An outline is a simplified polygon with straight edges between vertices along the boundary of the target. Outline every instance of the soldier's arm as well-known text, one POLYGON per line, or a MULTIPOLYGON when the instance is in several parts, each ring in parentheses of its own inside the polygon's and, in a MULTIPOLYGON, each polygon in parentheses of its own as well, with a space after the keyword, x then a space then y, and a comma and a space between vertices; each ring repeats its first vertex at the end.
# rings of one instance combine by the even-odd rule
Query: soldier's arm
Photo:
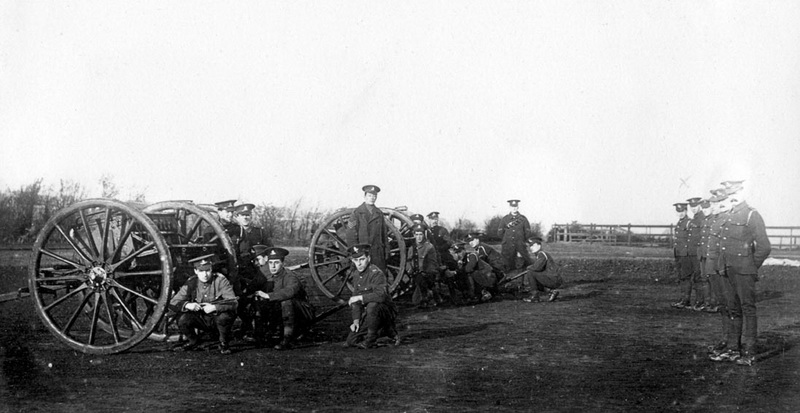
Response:
POLYGON ((541 253, 534 259, 532 266, 531 264, 530 269, 531 270, 535 272, 541 272, 546 270, 547 262, 547 258, 545 254, 541 253))
POLYGON ((377 271, 371 275, 370 286, 369 292, 362 294, 362 302, 365 304, 372 302, 386 302, 388 295, 388 287, 385 275, 381 271, 377 271))
POLYGON ((215 281, 217 288, 218 296, 216 301, 224 301, 223 303, 215 304, 218 312, 225 311, 234 311, 238 308, 238 303, 231 284, 224 276, 218 275, 215 281))
POLYGON ((186 304, 190 301, 188 297, 188 286, 184 284, 179 290, 173 297, 170 302, 169 308, 175 312, 183 312, 186 304))
POLYGON ((525 217, 524 216, 522 217, 523 223, 523 240, 527 240, 531 235, 531 228, 529 220, 525 217))
POLYGON ((284 287, 280 289, 276 290, 269 294, 270 301, 282 301, 290 299, 296 296, 300 292, 301 288, 301 283, 296 274, 288 273, 285 276, 286 283, 284 287))
POLYGON ((755 249, 753 253, 753 257, 756 268, 760 268, 771 252, 771 244, 767 235, 764 221, 760 214, 756 211, 753 211, 749 221, 748 226, 753 232, 755 239, 755 249))

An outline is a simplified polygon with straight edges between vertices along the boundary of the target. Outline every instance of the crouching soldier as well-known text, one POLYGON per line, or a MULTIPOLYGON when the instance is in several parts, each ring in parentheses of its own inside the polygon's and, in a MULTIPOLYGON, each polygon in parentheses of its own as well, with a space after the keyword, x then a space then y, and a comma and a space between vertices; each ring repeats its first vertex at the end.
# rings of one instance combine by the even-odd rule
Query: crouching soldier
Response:
POLYGON ((409 271, 412 275, 415 288, 412 298, 412 303, 416 305, 420 308, 426 308, 430 306, 435 306, 440 299, 437 299, 438 294, 435 288, 435 282, 439 276, 440 268, 440 263, 438 254, 434 247, 426 238, 426 234, 428 230, 427 226, 423 224, 416 224, 411 228, 415 239, 415 245, 408 247, 408 256, 410 259, 408 263, 409 271))
POLYGON ((527 268, 527 272, 525 276, 527 284, 531 287, 532 296, 522 299, 526 302, 540 302, 540 294, 549 292, 547 301, 551 302, 556 300, 559 294, 558 289, 563 283, 563 279, 559 273, 557 265, 551 255, 542 251, 542 239, 538 237, 533 237, 528 240, 530 255, 533 263, 527 268))
POLYGON ((483 302, 491 300, 494 297, 499 296, 498 281, 503 278, 502 265, 502 258, 500 254, 490 246, 482 244, 478 233, 472 233, 467 236, 470 249, 464 252, 460 258, 460 270, 467 276, 470 283, 471 296, 483 302))
POLYGON ((212 264, 214 255, 210 254, 190 260, 194 266, 195 275, 187 280, 170 302, 170 309, 178 314, 177 323, 181 333, 188 338, 188 342, 177 348, 178 351, 189 351, 197 349, 200 341, 197 331, 209 332, 213 335, 218 335, 221 353, 226 355, 231 353, 229 346, 233 322, 236 316, 237 300, 232 287, 228 280, 220 274, 212 272, 212 264))
POLYGON ((292 347, 293 340, 305 330, 311 323, 314 317, 314 310, 308 299, 307 293, 302 280, 298 275, 284 267, 284 260, 289 253, 286 249, 257 245, 252 248, 260 267, 261 275, 255 278, 251 286, 255 294, 256 306, 260 315, 256 320, 256 341, 260 344, 264 342, 264 337, 271 327, 282 328, 282 337, 280 342, 273 347, 277 350, 284 350, 292 347))
POLYGON ((366 349, 376 347, 376 342, 378 338, 385 336, 394 341, 394 345, 399 345, 400 341, 396 328, 397 309, 389 293, 386 276, 378 267, 371 263, 370 253, 370 244, 357 244, 348 248, 349 257, 355 268, 352 273, 353 294, 348 302, 352 313, 352 322, 346 342, 348 346, 366 349))

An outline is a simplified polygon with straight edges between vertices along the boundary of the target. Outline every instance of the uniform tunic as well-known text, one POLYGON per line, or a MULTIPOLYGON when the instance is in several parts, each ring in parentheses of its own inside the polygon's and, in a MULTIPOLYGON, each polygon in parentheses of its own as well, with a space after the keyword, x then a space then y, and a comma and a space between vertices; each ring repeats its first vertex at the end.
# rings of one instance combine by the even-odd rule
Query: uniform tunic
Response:
POLYGON ((371 245, 370 254, 372 264, 378 267, 382 271, 386 272, 386 244, 388 237, 383 213, 377 206, 369 207, 366 203, 362 203, 352 213, 348 221, 347 241, 348 245, 354 245, 360 243, 366 243, 371 245))
POLYGON ((259 323, 272 322, 277 323, 277 315, 280 314, 283 325, 301 328, 308 326, 315 316, 313 306, 309 303, 306 288, 300 276, 284 267, 274 277, 264 265, 260 275, 254 280, 251 290, 256 291, 261 291, 269 294, 270 299, 257 301, 262 317, 259 323))
POLYGON ((448 250, 452 247, 452 241, 446 228, 437 225, 430 229, 430 237, 428 238, 438 253, 439 254, 440 264, 451 270, 455 270, 457 267, 457 263, 448 250))
POLYGON ((729 280, 725 294, 728 310, 733 322, 733 327, 728 339, 728 345, 736 345, 741 337, 741 343, 745 350, 752 350, 756 340, 757 332, 756 299, 755 283, 757 279, 758 270, 771 252, 771 244, 767 236, 764 221, 759 212, 748 206, 746 202, 742 202, 732 208, 730 212, 723 217, 720 238, 719 271, 729 280))
POLYGON ((199 339, 196 330, 209 331, 217 330, 221 342, 226 344, 230 341, 231 331, 237 307, 237 301, 231 285, 225 277, 214 272, 207 283, 200 282, 199 277, 193 276, 184 284, 170 301, 170 310, 179 314, 177 321, 180 331, 194 343, 199 339), (218 311, 208 314, 203 311, 185 311, 185 307, 189 302, 202 303, 211 303, 222 300, 226 301, 215 305, 218 311))
POLYGON ((502 237, 502 256, 504 260, 504 271, 511 271, 516 269, 516 257, 518 252, 522 257, 525 262, 530 262, 529 252, 526 246, 526 241, 531 235, 531 229, 529 221, 524 215, 517 213, 510 213, 502 217, 498 230, 498 235, 502 237))
POLYGON ((358 332, 350 332, 347 339, 347 345, 355 345, 362 341, 373 343, 378 337, 383 336, 395 337, 397 335, 395 324, 397 309, 391 297, 385 274, 374 264, 370 264, 362 273, 355 268, 352 273, 353 296, 362 296, 362 301, 351 304, 352 320, 360 320, 361 327, 358 332))
POLYGON ((413 280, 415 285, 415 292, 412 301, 415 305, 421 302, 427 301, 428 292, 434 288, 435 282, 440 272, 440 262, 438 253, 430 242, 425 239, 422 243, 414 245, 408 248, 408 255, 411 268, 410 272, 413 276, 413 280))
POLYGON ((545 291, 545 287, 552 289, 559 288, 563 283, 563 279, 560 274, 557 264, 550 254, 540 250, 532 256, 533 263, 528 267, 525 277, 528 284, 532 290, 541 291, 545 291))

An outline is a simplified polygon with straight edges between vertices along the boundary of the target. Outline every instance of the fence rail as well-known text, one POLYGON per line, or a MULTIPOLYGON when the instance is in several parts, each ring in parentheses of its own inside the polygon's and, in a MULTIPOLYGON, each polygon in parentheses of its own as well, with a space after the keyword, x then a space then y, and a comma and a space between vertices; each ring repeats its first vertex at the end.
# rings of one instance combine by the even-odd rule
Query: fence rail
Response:
MULTIPOLYGON (((659 247, 672 247, 674 232, 674 225, 609 224, 585 224, 573 223, 571 224, 554 224, 548 236, 548 242, 579 242, 600 243, 616 245, 659 247)), ((800 227, 794 226, 767 226, 766 231, 774 249, 787 249, 791 250, 800 249, 800 227)))

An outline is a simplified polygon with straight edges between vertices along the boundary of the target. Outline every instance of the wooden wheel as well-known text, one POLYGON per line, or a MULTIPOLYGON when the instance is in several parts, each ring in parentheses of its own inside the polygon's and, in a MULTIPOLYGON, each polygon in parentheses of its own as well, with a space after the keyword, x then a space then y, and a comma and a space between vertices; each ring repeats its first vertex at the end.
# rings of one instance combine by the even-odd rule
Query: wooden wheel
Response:
MULTIPOLYGON (((312 278, 320 290, 328 297, 334 299, 344 299, 349 297, 353 291, 353 287, 350 281, 351 264, 347 256, 347 238, 345 234, 347 222, 354 209, 345 209, 332 214, 313 235, 309 249, 309 266, 312 278)), ((399 288, 406 278, 405 274, 407 247, 407 239, 400 229, 404 224, 407 228, 412 222, 403 214, 395 210, 387 208, 381 208, 384 214, 384 224, 387 229, 387 279, 391 293, 396 296, 399 288)))
POLYGON ((151 333, 163 316, 169 299, 173 273, 171 255, 167 244, 156 225, 147 215, 135 208, 115 200, 95 199, 76 203, 60 211, 47 222, 35 241, 29 273, 29 290, 36 310, 46 327, 62 341, 72 348, 86 353, 99 354, 117 353, 135 346, 151 333))

